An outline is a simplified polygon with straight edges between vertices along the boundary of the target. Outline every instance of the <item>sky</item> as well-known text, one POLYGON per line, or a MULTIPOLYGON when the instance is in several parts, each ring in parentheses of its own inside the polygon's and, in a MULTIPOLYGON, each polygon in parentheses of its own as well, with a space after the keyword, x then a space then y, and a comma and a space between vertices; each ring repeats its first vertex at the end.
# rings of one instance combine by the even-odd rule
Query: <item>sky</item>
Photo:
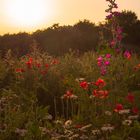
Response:
MULTIPOLYGON (((12 33, 23 32, 25 31, 30 33, 38 29, 44 29, 56 23, 58 23, 61 25, 72 25, 76 23, 80 20, 88 19, 92 22, 97 23, 104 21, 106 15, 105 10, 108 6, 108 3, 104 0, 0 0, 0 35, 7 33, 12 33)), ((140 20, 140 0, 117 0, 118 5, 119 7, 118 11, 125 10, 130 10, 135 11, 137 15, 140 20)))

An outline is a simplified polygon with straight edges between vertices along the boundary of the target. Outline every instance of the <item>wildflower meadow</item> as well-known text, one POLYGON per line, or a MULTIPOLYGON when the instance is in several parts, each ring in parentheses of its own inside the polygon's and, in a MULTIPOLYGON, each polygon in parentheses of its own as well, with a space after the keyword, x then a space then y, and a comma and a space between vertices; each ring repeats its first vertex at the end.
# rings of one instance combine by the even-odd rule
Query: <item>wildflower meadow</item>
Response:
POLYGON ((5 57, 0 57, 0 136, 0 140, 139 140, 140 138, 140 59, 139 55, 129 50, 125 50, 121 42, 123 38, 124 34, 122 27, 117 22, 116 17, 122 15, 118 10, 118 6, 115 0, 105 0, 109 7, 106 11, 107 15, 105 20, 112 25, 108 30, 112 33, 112 37, 110 41, 106 41, 102 40, 98 48, 97 52, 86 52, 82 54, 71 50, 63 56, 54 57, 43 51, 35 47, 32 52, 23 56, 19 57, 14 56, 10 50, 6 53, 5 57))

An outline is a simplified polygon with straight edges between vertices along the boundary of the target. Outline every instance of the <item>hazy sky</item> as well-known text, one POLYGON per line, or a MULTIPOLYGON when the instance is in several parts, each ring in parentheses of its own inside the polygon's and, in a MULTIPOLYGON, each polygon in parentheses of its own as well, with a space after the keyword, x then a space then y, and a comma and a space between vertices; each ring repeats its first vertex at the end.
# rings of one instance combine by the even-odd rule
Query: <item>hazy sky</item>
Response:
MULTIPOLYGON (((26 31, 30 32, 50 26, 55 23, 60 23, 60 25, 68 24, 72 25, 80 20, 87 19, 93 22, 97 23, 101 21, 104 21, 105 15, 106 15, 105 10, 107 7, 107 2, 104 0, 0 0, 0 34, 9 33, 15 33, 21 31, 26 31)), ((125 9, 135 11, 138 16, 140 20, 140 0, 117 0, 117 2, 119 6, 119 10, 123 10, 125 9)))

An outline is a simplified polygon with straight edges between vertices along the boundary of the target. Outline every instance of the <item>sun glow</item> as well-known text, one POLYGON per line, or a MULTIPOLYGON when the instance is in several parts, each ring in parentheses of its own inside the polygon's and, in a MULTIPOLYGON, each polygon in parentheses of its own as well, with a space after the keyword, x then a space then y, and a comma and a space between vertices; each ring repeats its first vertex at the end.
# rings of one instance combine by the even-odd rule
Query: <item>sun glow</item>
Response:
POLYGON ((6 9, 7 13, 6 13, 10 20, 12 24, 16 26, 19 25, 23 27, 35 27, 39 25, 44 23, 46 21, 50 19, 53 15, 52 7, 52 3, 51 0, 6 0, 6 9))

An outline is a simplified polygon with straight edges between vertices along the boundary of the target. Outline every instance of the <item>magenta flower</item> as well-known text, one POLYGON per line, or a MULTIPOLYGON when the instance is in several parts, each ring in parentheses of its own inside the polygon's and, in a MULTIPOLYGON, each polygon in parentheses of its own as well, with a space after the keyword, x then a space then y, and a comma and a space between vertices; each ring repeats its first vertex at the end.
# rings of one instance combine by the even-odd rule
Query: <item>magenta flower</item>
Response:
POLYGON ((97 59, 98 63, 99 62, 103 61, 103 57, 101 56, 100 55, 97 59))
POLYGON ((110 62, 108 60, 103 63, 107 66, 111 65, 110 64, 110 62))
POLYGON ((124 53, 124 57, 126 57, 128 59, 132 58, 131 57, 131 53, 129 51, 125 51, 124 53))
POLYGON ((111 58, 111 54, 106 54, 106 58, 111 58))

